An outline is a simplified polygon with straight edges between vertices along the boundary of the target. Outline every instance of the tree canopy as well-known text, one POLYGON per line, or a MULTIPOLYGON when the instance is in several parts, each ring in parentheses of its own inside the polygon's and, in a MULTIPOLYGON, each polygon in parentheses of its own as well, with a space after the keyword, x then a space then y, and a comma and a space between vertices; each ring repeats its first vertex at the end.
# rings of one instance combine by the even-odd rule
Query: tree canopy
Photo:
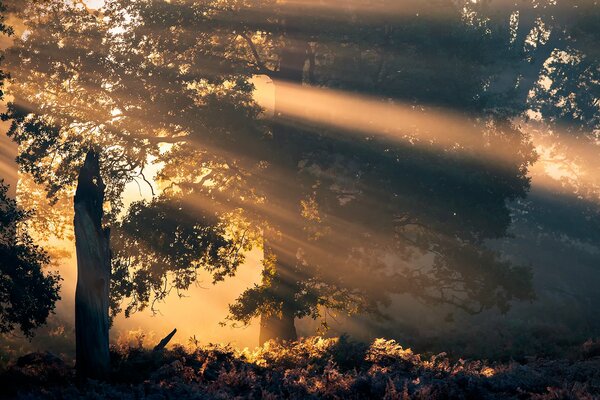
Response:
POLYGON ((392 295, 408 293, 427 303, 454 305, 471 314, 494 308, 507 311, 512 301, 533 299, 529 268, 511 263, 487 246, 487 241, 507 236, 512 217, 508 202, 524 198, 529 188, 528 169, 536 158, 529 134, 518 123, 531 110, 555 115, 554 121, 594 121, 594 96, 577 96, 568 115, 557 108, 579 86, 595 87, 595 68, 575 48, 563 50, 570 54, 545 64, 558 42, 575 37, 582 48, 593 48, 586 17, 568 5, 564 20, 545 21, 553 6, 536 7, 534 2, 506 8, 452 1, 385 1, 351 2, 332 11, 317 1, 309 11, 293 3, 273 1, 149 1, 109 0, 101 12, 93 13, 80 4, 56 0, 30 3, 25 20, 28 30, 11 51, 25 72, 13 74, 14 101, 6 117, 14 120, 9 135, 22 146, 19 162, 54 198, 71 193, 87 151, 99 153, 110 212, 104 223, 113 227, 113 296, 115 312, 124 298, 131 298, 126 313, 141 309, 166 296, 172 288, 185 291, 195 280, 198 269, 210 270, 216 282, 234 274, 247 252, 256 247, 263 248, 263 282, 247 289, 231 307, 230 319, 246 323, 261 315, 264 321, 322 316, 324 309, 383 315, 392 295), (132 181, 151 186, 155 197, 123 209, 122 188, 132 181), (273 83, 274 101, 272 116, 255 101, 254 83, 259 75, 273 83), (558 88, 537 95, 541 70, 557 86, 562 68, 580 68, 578 82, 563 81, 558 88), (145 173, 151 163, 160 169, 152 183, 145 173))

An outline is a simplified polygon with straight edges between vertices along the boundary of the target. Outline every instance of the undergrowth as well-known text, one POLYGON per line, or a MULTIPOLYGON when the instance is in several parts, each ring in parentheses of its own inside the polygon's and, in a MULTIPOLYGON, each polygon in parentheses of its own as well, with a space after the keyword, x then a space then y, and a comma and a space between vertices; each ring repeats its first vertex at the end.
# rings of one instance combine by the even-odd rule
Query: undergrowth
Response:
POLYGON ((180 346, 157 352, 138 346, 112 346, 112 376, 109 382, 88 381, 76 385, 73 367, 49 353, 34 353, 18 359, 0 374, 0 387, 5 398, 42 399, 272 399, 286 398, 299 399, 367 399, 371 398, 394 399, 596 399, 600 398, 600 362, 598 342, 587 342, 576 357, 561 360, 531 359, 524 363, 491 363, 475 360, 451 361, 444 353, 432 356, 419 355, 391 340, 378 339, 370 344, 358 343, 343 337, 330 339, 315 337, 292 343, 271 342, 254 350, 239 350, 229 346, 210 345, 187 348, 180 346))

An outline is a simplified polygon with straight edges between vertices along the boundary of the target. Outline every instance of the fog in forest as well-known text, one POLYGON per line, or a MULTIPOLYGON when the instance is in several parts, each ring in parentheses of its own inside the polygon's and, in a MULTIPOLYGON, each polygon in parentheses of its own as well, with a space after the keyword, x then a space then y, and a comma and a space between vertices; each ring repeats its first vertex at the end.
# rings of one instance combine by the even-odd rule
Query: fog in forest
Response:
MULTIPOLYGON (((109 351, 120 346, 152 347, 176 327, 168 348, 215 345, 241 349, 318 337, 368 344, 381 337, 419 353, 500 362, 567 358, 600 340, 600 8, 595 0, 255 0, 2 0, 2 119, 0 141, 0 273, 0 366, 32 352, 47 351, 77 366, 77 376, 107 379, 109 351)), ((415 396, 414 381, 403 390, 415 396)))

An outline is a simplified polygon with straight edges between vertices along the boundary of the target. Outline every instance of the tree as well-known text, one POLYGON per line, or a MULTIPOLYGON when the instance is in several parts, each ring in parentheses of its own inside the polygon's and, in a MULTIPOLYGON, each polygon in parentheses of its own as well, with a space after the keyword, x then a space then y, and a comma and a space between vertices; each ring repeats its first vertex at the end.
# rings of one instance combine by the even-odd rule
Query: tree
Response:
MULTIPOLYGON (((387 303, 386 294, 407 292, 436 303, 452 303, 472 313, 496 305, 506 310, 506 300, 513 296, 523 299, 530 297, 529 276, 525 269, 511 267, 480 247, 487 238, 504 235, 510 223, 506 201, 524 195, 527 187, 526 167, 533 159, 527 138, 507 120, 512 115, 518 115, 520 109, 494 113, 492 107, 500 108, 504 105, 488 95, 483 87, 504 66, 491 60, 512 60, 500 33, 486 34, 484 28, 465 23, 459 9, 450 4, 432 10, 429 3, 407 5, 412 12, 383 17, 346 10, 327 16, 327 23, 311 14, 313 24, 304 24, 306 14, 286 15, 283 30, 273 32, 273 36, 283 35, 287 47, 280 51, 279 69, 273 76, 296 83, 309 82, 346 89, 352 93, 375 94, 394 101, 408 101, 426 109, 421 118, 437 118, 435 105, 447 107, 464 115, 463 136, 453 136, 451 129, 407 134, 390 125, 389 130, 417 142, 418 146, 408 146, 375 137, 345 139, 342 132, 310 131, 311 136, 320 135, 320 143, 308 140, 305 127, 290 126, 290 116, 278 109, 279 95, 276 88, 275 113, 280 125, 278 146, 286 158, 290 172, 302 164, 305 174, 304 193, 291 200, 273 192, 272 202, 282 209, 301 204, 301 213, 327 233, 314 245, 314 235, 306 235, 300 217, 295 224, 286 220, 283 235, 289 243, 280 246, 277 266, 263 285, 246 292, 232 310, 235 317, 246 322, 261 309, 276 313, 288 328, 271 328, 263 337, 294 338, 293 317, 319 316, 318 306, 352 310, 353 303, 364 310, 375 311, 378 303, 387 303), (406 254, 435 254, 436 260, 432 268, 423 274, 412 271, 389 273, 381 261, 368 268, 355 260, 363 258, 351 250, 363 248, 367 242, 372 249, 362 256, 376 261, 384 252, 404 255, 404 263, 418 264, 418 257, 410 259, 406 254), (486 148, 492 149, 507 156, 498 165, 486 148), (491 131, 474 121, 473 116, 488 121, 491 131), (448 147, 461 147, 455 158, 448 155, 448 147), (456 68, 434 62, 451 58, 456 68), (439 142, 420 150, 426 141, 419 136, 439 142), (347 193, 343 193, 340 176, 345 172, 347 193), (487 171, 474 180, 468 176, 473 171, 487 171), (340 259, 339 254, 351 254, 352 260, 340 259), (327 26, 325 30, 310 30, 314 26, 327 26), (443 134, 453 139, 444 143, 443 134), (291 67, 284 59, 296 61, 291 67), (297 249, 304 250, 300 260, 297 249), (332 267, 344 264, 343 270, 332 267), (399 55, 392 49, 402 49, 399 55), (451 223, 453 219, 463 226, 451 223)), ((332 121, 344 118, 344 114, 330 109, 332 121)), ((350 122, 344 126, 346 133, 356 131, 350 122)))
MULTIPOLYGON (((294 81, 346 89, 353 93, 376 94, 396 101, 402 100, 426 109, 423 118, 436 118, 436 105, 452 110, 478 125, 474 120, 486 121, 493 133, 481 125, 475 129, 492 140, 467 144, 464 136, 453 136, 449 125, 445 133, 451 140, 441 145, 460 145, 463 151, 486 154, 471 163, 429 156, 441 168, 429 179, 425 178, 420 184, 434 189, 415 202, 412 209, 393 209, 388 216, 401 211, 398 225, 404 231, 420 226, 425 232, 415 246, 422 251, 437 253, 432 275, 402 277, 406 286, 395 288, 440 303, 456 298, 457 293, 429 297, 436 288, 467 286, 468 298, 484 306, 490 299, 478 295, 468 283, 487 281, 472 275, 477 269, 463 268, 470 265, 489 266, 489 283, 505 282, 505 292, 497 292, 485 284, 479 286, 486 293, 495 293, 501 310, 506 308, 502 296, 512 292, 518 298, 529 298, 527 283, 530 278, 525 270, 504 265, 492 254, 481 251, 481 244, 488 239, 504 235, 510 223, 509 210, 503 203, 524 196, 527 188, 526 168, 534 161, 530 139, 516 124, 530 108, 529 93, 544 75, 542 67, 556 54, 555 46, 560 42, 569 47, 593 43, 593 6, 587 2, 522 2, 517 6, 496 7, 488 2, 457 4, 438 2, 402 3, 406 8, 396 15, 392 2, 374 2, 367 12, 351 2, 346 10, 340 6, 322 18, 292 7, 280 11, 280 29, 258 29, 260 41, 271 32, 274 42, 284 40, 296 49, 294 81), (459 230, 446 224, 449 200, 470 185, 469 196, 473 203, 451 203, 457 215, 472 214, 459 230), (435 210, 438 199, 440 204, 434 218, 423 216, 415 206, 426 204, 435 210), (461 174, 486 170, 490 175, 475 183, 461 174), (452 236, 458 234, 460 243, 440 237, 440 230, 452 236), (499 165, 486 148, 502 154, 499 165), (477 222, 489 220, 489 214, 500 218, 485 226, 477 222), (456 169, 457 175, 448 180, 449 170, 456 169), (465 238, 476 247, 463 246, 465 238), (476 210, 485 204, 487 209, 480 214, 476 210), (439 192, 439 199, 426 195, 439 192), (504 15, 501 21, 496 18, 499 11, 504 15), (449 188, 447 194, 438 188, 449 188)), ((418 173, 432 162, 423 157, 423 165, 392 162, 372 176, 358 166, 365 179, 387 188, 398 196, 394 184, 402 185, 403 177, 397 173, 402 163, 411 174, 405 180, 429 176, 418 173), (388 166, 393 173, 380 182, 388 166)), ((574 108, 574 115, 588 122, 596 121, 593 115, 584 116, 583 110, 594 111, 593 78, 585 83, 575 81, 563 98, 592 99, 574 108)), ((360 213, 367 215, 361 226, 385 226, 386 218, 376 218, 372 210, 376 204, 390 204, 390 199, 372 201, 377 197, 370 195, 370 201, 348 214, 355 220, 360 213)), ((263 295, 265 287, 248 292, 234 311, 237 317, 252 315, 258 304, 252 300, 263 295)), ((332 205, 321 197, 321 201, 310 201, 320 205, 319 220, 335 211, 322 208, 332 205)), ((392 145, 381 149, 400 159, 407 159, 405 152, 396 153, 392 145)), ((579 76, 591 76, 590 57, 579 76)), ((355 148, 345 156, 354 162, 361 150, 355 148)), ((404 183, 403 189, 419 199, 419 192, 404 183)), ((556 77, 574 76, 556 68, 556 77)), ((307 163, 313 168, 320 167, 323 159, 307 163)), ((332 121, 345 115, 331 110, 332 121)), ((253 19, 246 27, 251 32, 257 24, 253 19)), ((322 153, 330 153, 339 146, 331 145, 322 153)), ((376 290, 386 293, 385 284, 378 284, 376 290)), ((308 161, 291 157, 290 164, 308 161)), ((253 56, 264 54, 269 52, 254 49, 253 56)), ((305 113, 319 113, 316 106, 305 113)), ((473 133, 467 126, 463 125, 464 133, 473 133)), ((297 152, 298 141, 289 147, 297 152)), ((423 136, 422 130, 411 141, 423 136)), ((439 133, 432 138, 440 142, 439 133)), ((372 277, 362 281, 375 282, 372 277)))
MULTIPOLYGON (((27 232, 26 220, 32 214, 19 208, 15 199, 9 195, 9 187, 0 177, 0 333, 7 333, 19 328, 26 336, 31 337, 35 328, 43 325, 55 307, 55 303, 59 300, 60 278, 56 273, 44 273, 44 269, 49 265, 49 258, 42 248, 36 245, 27 232)), ((6 7, 0 2, 0 33, 8 35, 12 34, 12 29, 4 23, 6 7)), ((0 70, 0 88, 2 88, 7 75, 0 70)), ((4 98, 4 92, 0 90, 0 99, 4 98)))
POLYGON ((44 324, 49 316, 53 311, 56 303, 59 299, 60 279, 56 273, 44 273, 44 269, 49 265, 49 258, 42 248, 38 247, 27 233, 25 224, 29 213, 18 208, 15 200, 8 197, 8 187, 0 180, 0 311, 0 333, 8 333, 18 328, 26 335, 30 337, 34 334, 34 329, 44 324))
MULTIPOLYGON (((8 135, 22 147, 18 160, 23 171, 32 175, 36 183, 44 185, 51 201, 75 194, 75 236, 78 265, 78 279, 76 299, 77 370, 80 377, 107 378, 109 365, 108 338, 111 252, 109 248, 109 229, 116 219, 122 206, 121 194, 125 185, 135 179, 145 183, 144 168, 149 158, 160 156, 160 143, 178 140, 179 130, 165 133, 163 124, 150 125, 146 115, 158 116, 163 100, 185 107, 174 98, 166 95, 169 91, 163 84, 173 84, 179 91, 186 90, 185 85, 167 80, 159 81, 160 87, 140 86, 133 90, 137 72, 128 61, 138 63, 144 73, 160 72, 160 68, 147 60, 147 54, 127 49, 136 59, 119 58, 120 47, 111 41, 113 25, 106 24, 100 16, 92 14, 82 4, 49 1, 29 4, 23 14, 29 33, 17 40, 10 52, 16 67, 11 91, 15 98, 5 117, 13 121, 8 135)), ((208 127, 215 116, 206 112, 206 107, 189 107, 191 115, 182 115, 208 127)), ((219 98, 206 94, 205 99, 217 109, 244 110, 232 103, 237 99, 219 98)), ((203 99, 184 96, 188 107, 203 99)), ((171 123, 176 123, 175 113, 162 116, 171 123)), ((224 245, 234 246, 229 241, 223 240, 224 245)))
MULTIPOLYGON (((325 26, 323 19, 304 25, 309 18, 291 13, 290 9, 271 2, 252 4, 196 2, 110 3, 107 9, 121 12, 133 21, 123 39, 127 48, 144 49, 145 54, 154 54, 173 71, 191 71, 199 61, 193 56, 200 53, 213 62, 208 69, 216 71, 216 64, 248 81, 253 74, 266 73, 284 83, 302 84, 306 75, 327 85, 372 94, 410 93, 412 103, 426 105, 434 100, 465 113, 466 126, 476 133, 472 143, 460 142, 461 151, 440 150, 440 144, 415 146, 367 136, 348 138, 348 130, 310 129, 296 123, 280 105, 287 102, 276 81, 275 119, 267 137, 248 135, 247 128, 230 131, 229 142, 205 143, 187 137, 188 145, 174 145, 161 175, 168 192, 176 193, 222 215, 238 210, 262 232, 265 252, 265 275, 263 284, 246 292, 232 309, 233 318, 246 322, 262 313, 267 337, 295 338, 294 317, 319 316, 323 306, 349 311, 376 311, 377 305, 385 302, 386 294, 407 291, 435 302, 454 303, 470 312, 495 306, 505 309, 511 297, 526 299, 532 295, 526 270, 509 266, 495 255, 480 248, 485 239, 504 235, 511 220, 505 202, 526 193, 526 166, 533 160, 527 138, 500 113, 486 113, 482 97, 486 81, 496 70, 491 61, 497 53, 488 55, 480 66, 475 49, 494 48, 496 37, 485 34, 484 29, 465 25, 457 8, 449 7, 454 13, 450 24, 438 19, 413 21, 406 28, 380 29, 366 21, 358 26, 350 9, 322 33, 313 28, 325 26), (388 50, 396 39, 412 34, 406 41, 418 51, 438 52, 450 44, 445 53, 457 52, 458 68, 447 71, 431 66, 428 79, 440 73, 453 84, 426 87, 417 67, 399 79, 391 62, 387 76, 381 76, 381 59, 372 56, 365 47, 376 46, 388 50), (441 253, 436 265, 428 274, 384 273, 386 266, 377 260, 386 252, 394 251, 407 255, 407 248, 423 253, 441 253), (383 80, 375 85, 359 80, 340 83, 337 79, 352 66, 352 78, 373 76, 383 80), (459 301, 454 295, 427 293, 447 283, 467 296, 459 301), (476 154, 489 148, 509 157, 498 164, 476 154), (307 41, 320 41, 334 48, 323 47, 321 60, 311 53, 307 41), (353 188, 340 188, 331 172, 338 170, 348 177, 353 188), (474 62, 473 72, 485 70, 466 81, 462 69, 474 62), (442 40, 431 44, 421 39, 434 31, 442 40), (402 239, 402 248, 390 238, 400 239, 397 229, 413 231, 402 239), (440 32, 449 27, 456 33, 445 41, 440 32), (195 39, 208 36, 221 47, 207 46, 205 41, 195 39), (460 222, 451 223, 453 211, 462 216, 460 222), (402 203, 397 199, 404 192, 413 193, 402 203), (418 207, 432 202, 424 216, 418 207), (360 252, 367 240, 372 248, 360 252), (480 171, 476 178, 468 176, 471 171, 480 171), (467 197, 458 194, 470 186, 467 197), (475 122, 482 117, 489 126, 475 122), (423 24, 432 31, 419 31, 423 24), (363 64, 351 64, 358 58, 363 64)), ((194 132, 195 120, 187 120, 183 132, 194 132)), ((194 263, 186 262, 181 265, 194 271, 194 263)), ((143 305, 149 298, 137 296, 143 305)), ((390 61, 403 61, 398 55, 390 61)), ((456 143, 441 143, 443 148, 456 143)), ((149 276, 144 267, 139 273, 149 276)))
MULTIPOLYGON (((103 226, 105 187, 102 181, 99 158, 102 153, 103 162, 111 158, 103 149, 103 132, 100 121, 110 110, 97 108, 94 113, 86 107, 93 102, 92 97, 82 96, 81 87, 95 81, 93 75, 73 75, 69 69, 83 66, 97 68, 102 61, 99 51, 83 53, 81 47, 72 45, 78 40, 88 45, 99 45, 102 38, 93 16, 86 15, 81 8, 55 2, 29 4, 31 28, 38 24, 46 24, 44 33, 34 29, 31 36, 17 41, 12 51, 17 55, 21 68, 30 68, 35 72, 26 83, 14 87, 15 103, 10 104, 6 118, 13 121, 8 135, 22 146, 18 161, 24 171, 32 174, 36 182, 47 186, 50 199, 57 199, 61 192, 66 194, 78 179, 78 187, 75 199, 75 227, 78 269, 78 278, 76 296, 76 330, 77 372, 79 377, 107 378, 109 370, 108 333, 108 296, 110 257, 108 246, 108 235, 103 226), (52 63, 52 51, 69 53, 71 63, 52 63), (31 89, 43 95, 37 101, 32 103, 31 89), (50 108, 43 114, 39 110, 45 106, 50 108), (61 104, 54 102, 60 97, 61 104), (60 13, 62 20, 55 18, 60 13), (80 165, 84 156, 85 164, 80 165)), ((127 181, 127 171, 120 171, 110 176, 112 186, 119 185, 119 179, 127 181)), ((112 194, 113 204, 118 204, 118 188, 112 194)), ((97 98, 96 105, 103 103, 97 98)))
POLYGON ((102 180, 98 154, 93 150, 88 152, 78 177, 77 190, 74 199, 75 216, 74 221, 78 273, 75 302, 76 347, 77 371, 80 376, 106 379, 110 370, 109 340, 109 291, 111 268, 110 231, 102 226, 105 186, 102 180))

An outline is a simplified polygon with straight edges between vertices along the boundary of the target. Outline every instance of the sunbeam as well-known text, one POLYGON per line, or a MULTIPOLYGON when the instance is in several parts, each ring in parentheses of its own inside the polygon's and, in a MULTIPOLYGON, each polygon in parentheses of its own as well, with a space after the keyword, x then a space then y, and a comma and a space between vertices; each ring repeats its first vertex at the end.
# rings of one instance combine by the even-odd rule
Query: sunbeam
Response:
POLYGON ((600 254, 600 73, 598 51, 600 8, 595 0, 0 0, 0 132, 0 398, 166 397, 271 398, 375 398, 520 397, 593 398, 600 393, 593 383, 597 372, 600 294, 597 289, 600 254))

